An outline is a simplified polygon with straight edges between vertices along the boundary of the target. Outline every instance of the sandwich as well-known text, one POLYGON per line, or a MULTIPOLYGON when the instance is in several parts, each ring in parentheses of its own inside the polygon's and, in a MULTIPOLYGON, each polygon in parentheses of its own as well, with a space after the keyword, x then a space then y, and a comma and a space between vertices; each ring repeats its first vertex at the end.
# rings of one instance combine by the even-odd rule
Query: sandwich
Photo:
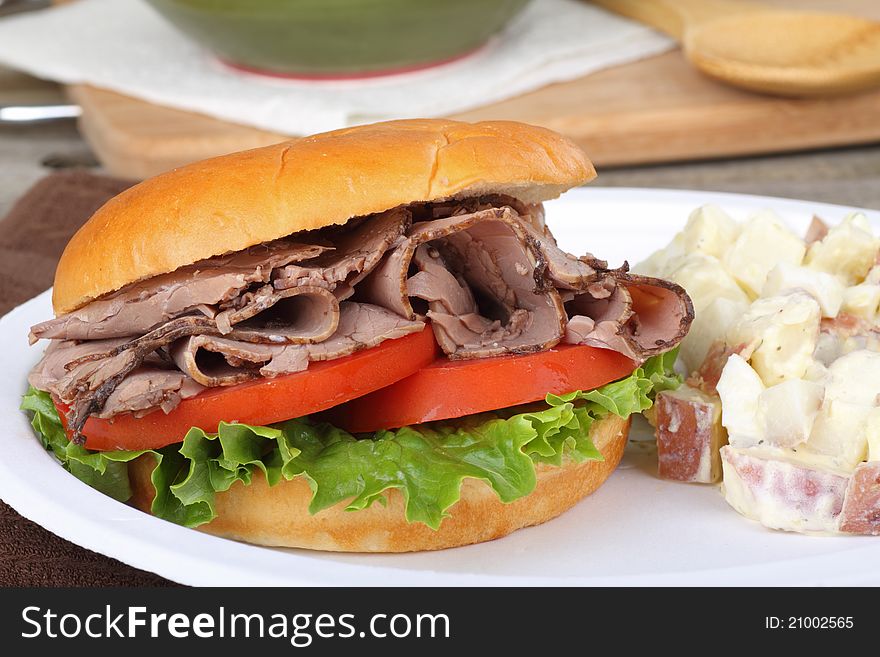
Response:
POLYGON ((544 220, 543 202, 595 177, 593 166, 576 146, 549 130, 513 122, 464 123, 446 120, 404 120, 350 128, 194 163, 140 183, 105 203, 71 239, 57 266, 52 300, 56 317, 31 327, 30 340, 47 344, 22 402, 40 439, 72 474, 105 493, 159 517, 221 536, 266 545, 358 552, 396 552, 437 549, 490 540, 555 517, 598 488, 621 460, 631 416, 649 409, 657 392, 679 385, 672 368, 676 349, 693 319, 693 306, 681 286, 614 267, 592 255, 572 256, 559 248, 544 220))

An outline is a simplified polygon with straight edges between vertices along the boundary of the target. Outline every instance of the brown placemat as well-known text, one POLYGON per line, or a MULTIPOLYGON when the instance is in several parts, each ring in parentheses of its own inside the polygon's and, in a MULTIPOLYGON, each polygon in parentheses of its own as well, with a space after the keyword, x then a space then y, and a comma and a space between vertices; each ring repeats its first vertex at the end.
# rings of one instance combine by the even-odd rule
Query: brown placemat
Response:
MULTIPOLYGON (((98 207, 111 197, 130 186, 131 182, 74 170, 51 174, 34 185, 0 222, 0 315, 51 286, 57 261, 70 237, 98 207)), ((0 501, 0 586, 158 586, 173 584, 154 574, 136 569, 61 539, 22 517, 4 503, 0 501)), ((22 346, 27 341, 23 333, 22 346)))

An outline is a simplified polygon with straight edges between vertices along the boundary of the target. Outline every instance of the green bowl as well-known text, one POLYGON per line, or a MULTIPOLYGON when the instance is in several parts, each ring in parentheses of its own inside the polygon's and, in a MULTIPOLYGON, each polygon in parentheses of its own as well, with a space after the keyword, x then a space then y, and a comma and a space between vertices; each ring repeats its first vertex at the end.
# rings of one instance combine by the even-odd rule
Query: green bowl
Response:
POLYGON ((339 77, 382 74, 418 68, 454 59, 480 47, 526 5, 530 0, 147 0, 153 7, 180 30, 210 50, 223 61, 243 68, 271 74, 307 77, 339 77))

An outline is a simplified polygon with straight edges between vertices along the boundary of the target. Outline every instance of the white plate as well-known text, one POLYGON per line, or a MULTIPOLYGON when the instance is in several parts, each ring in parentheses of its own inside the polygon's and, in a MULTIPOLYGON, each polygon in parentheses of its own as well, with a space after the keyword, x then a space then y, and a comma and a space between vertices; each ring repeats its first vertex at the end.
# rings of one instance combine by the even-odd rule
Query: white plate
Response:
MULTIPOLYGON (((652 454, 639 448, 629 450, 620 468, 599 491, 556 520, 494 542, 438 552, 403 555, 348 555, 262 548, 217 538, 161 521, 102 495, 66 473, 39 445, 18 405, 27 373, 43 347, 26 348, 27 327, 51 315, 48 292, 19 307, 0 320, 0 344, 5 345, 4 384, 0 393, 0 497, 23 515, 74 543, 182 583, 198 585, 713 585, 880 584, 880 539, 857 537, 811 537, 770 531, 735 514, 714 487, 659 481, 652 454)), ((835 224, 850 208, 780 199, 699 192, 599 188, 573 191, 548 205, 548 219, 562 246, 575 253, 589 251, 616 264, 627 257, 634 263, 665 243, 682 227, 690 211, 702 203, 716 203, 741 220, 760 207, 776 209, 798 232, 804 230, 814 212, 835 224)), ((867 212, 876 226, 880 226, 880 213, 867 212)))

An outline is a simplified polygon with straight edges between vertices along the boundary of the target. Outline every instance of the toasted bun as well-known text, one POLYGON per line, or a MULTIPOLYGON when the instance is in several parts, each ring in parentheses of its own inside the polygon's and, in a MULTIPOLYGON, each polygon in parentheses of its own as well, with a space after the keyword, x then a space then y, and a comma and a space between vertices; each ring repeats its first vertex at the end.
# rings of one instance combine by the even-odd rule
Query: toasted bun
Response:
POLYGON ((127 284, 168 272, 197 261, 303 231, 320 228, 409 203, 494 193, 508 194, 529 203, 552 199, 567 189, 593 179, 595 171, 580 149, 550 130, 514 122, 468 123, 428 119, 387 122, 341 130, 193 163, 142 182, 105 203, 73 237, 62 255, 56 272, 53 301, 56 314, 66 313, 127 284))
MULTIPOLYGON (((508 504, 502 503, 488 485, 480 480, 465 479, 460 500, 449 510, 450 514, 436 531, 420 523, 408 523, 404 516, 404 499, 397 490, 389 491, 387 507, 376 503, 364 510, 348 512, 345 502, 311 516, 307 510, 312 494, 307 482, 301 477, 269 487, 262 476, 255 476, 248 487, 237 481, 228 491, 216 494, 218 518, 198 529, 220 536, 262 545, 345 552, 404 552, 442 549, 487 541, 502 537, 518 529, 543 523, 559 515, 598 488, 617 466, 623 454, 630 421, 610 416, 592 425, 591 438, 606 460, 566 464, 561 467, 538 465, 538 484, 532 494, 508 504)), ((148 513, 154 492, 150 479, 154 459, 145 455, 131 464, 130 473, 134 505, 148 513)))

